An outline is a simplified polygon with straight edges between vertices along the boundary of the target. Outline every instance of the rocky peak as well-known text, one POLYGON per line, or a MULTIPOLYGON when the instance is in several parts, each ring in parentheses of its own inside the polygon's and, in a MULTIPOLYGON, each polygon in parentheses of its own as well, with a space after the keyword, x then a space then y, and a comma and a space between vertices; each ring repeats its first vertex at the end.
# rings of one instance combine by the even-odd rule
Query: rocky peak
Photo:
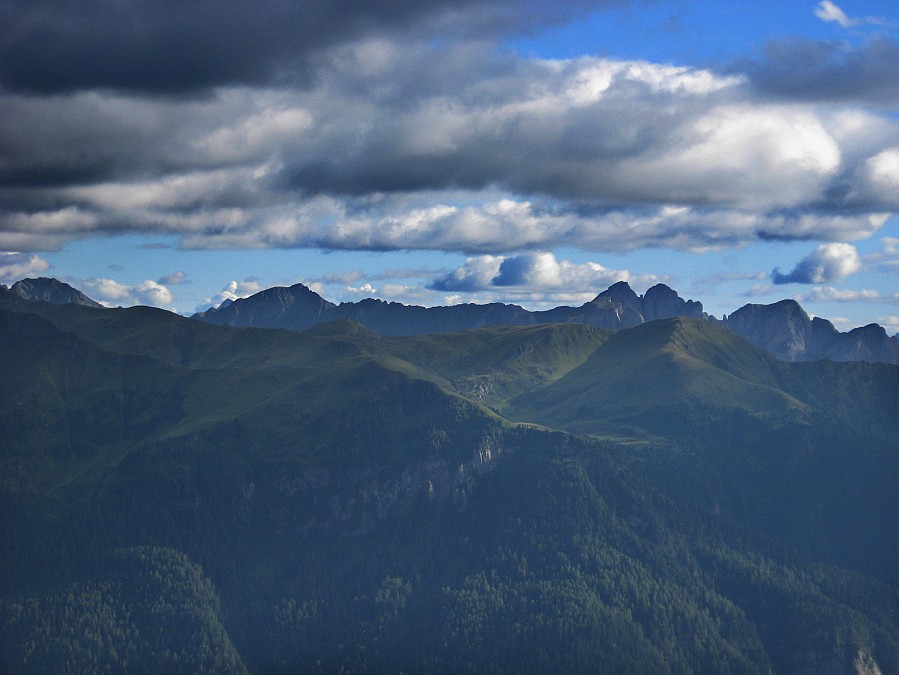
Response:
POLYGON ((826 359, 837 361, 880 361, 890 363, 899 363, 899 340, 889 337, 881 326, 875 324, 855 329, 847 333, 839 333, 831 322, 818 317, 811 319, 801 306, 794 300, 784 300, 768 305, 749 304, 737 310, 723 321, 726 327, 757 345, 769 351, 782 360, 799 361, 826 359))
POLYGON ((301 330, 322 322, 321 316, 335 306, 300 282, 289 287, 275 287, 267 289, 246 298, 238 299, 231 302, 195 315, 195 317, 210 323, 237 326, 280 327, 301 330))
POLYGON ((808 351, 811 334, 811 319, 796 301, 787 299, 768 305, 748 304, 732 313, 724 324, 731 330, 757 345, 762 346, 780 359, 791 361, 800 360, 808 351))
POLYGON ((870 324, 852 330, 845 334, 845 338, 831 347, 827 356, 833 360, 850 361, 886 362, 896 363, 899 359, 899 341, 895 337, 891 338, 883 327, 878 324, 870 324))
POLYGON ((91 307, 102 308, 101 304, 96 302, 80 291, 65 283, 53 278, 40 277, 33 279, 24 279, 17 282, 10 287, 11 292, 21 298, 30 301, 47 302, 53 304, 76 304, 91 307))
POLYGON ((640 311, 640 298, 625 281, 620 281, 615 283, 606 290, 600 293, 592 302, 599 305, 612 304, 620 304, 622 308, 640 311))
POLYGON ((643 315, 646 321, 681 316, 687 316, 699 318, 704 316, 702 304, 696 301, 682 299, 676 291, 664 284, 657 284, 647 290, 641 300, 643 315))

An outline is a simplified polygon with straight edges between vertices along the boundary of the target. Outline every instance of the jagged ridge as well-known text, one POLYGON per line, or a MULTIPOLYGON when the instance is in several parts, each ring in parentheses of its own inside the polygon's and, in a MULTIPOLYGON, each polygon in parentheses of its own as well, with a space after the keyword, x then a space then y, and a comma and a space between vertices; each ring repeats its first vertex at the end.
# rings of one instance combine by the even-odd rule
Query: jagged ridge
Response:
MULTIPOLYGON (((274 287, 193 315, 194 319, 210 324, 263 328, 281 328, 299 331, 337 320, 353 320, 381 334, 401 336, 440 333, 503 325, 523 326, 554 323, 580 323, 607 329, 630 328, 650 321, 680 316, 719 321, 704 312, 701 302, 681 298, 674 290, 663 284, 654 285, 641 296, 635 293, 626 282, 618 282, 589 302, 577 307, 562 306, 542 311, 529 311, 517 305, 498 303, 424 307, 372 299, 335 305, 300 283, 287 287, 274 287)), ((819 317, 811 318, 795 300, 783 300, 769 305, 748 304, 721 319, 722 325, 784 361, 808 361, 819 360, 899 363, 899 336, 890 336, 876 323, 841 333, 827 320, 819 317)), ((28 279, 14 284, 15 294, 27 300, 100 306, 76 289, 54 279, 28 279)))

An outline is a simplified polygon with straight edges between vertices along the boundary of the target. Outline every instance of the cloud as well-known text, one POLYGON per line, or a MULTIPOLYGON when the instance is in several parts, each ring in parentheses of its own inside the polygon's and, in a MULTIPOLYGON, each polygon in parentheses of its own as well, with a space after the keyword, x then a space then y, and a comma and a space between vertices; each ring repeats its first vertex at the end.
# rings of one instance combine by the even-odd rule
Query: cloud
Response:
POLYGON ((201 304, 196 307, 196 312, 201 312, 220 305, 224 302, 230 302, 240 298, 244 298, 264 290, 256 278, 248 278, 242 281, 231 280, 216 296, 206 298, 201 304))
POLYGON ((105 89, 55 95, 0 93, 0 248, 30 252, 58 248, 73 239, 129 233, 175 237, 183 249, 302 247, 363 250, 448 250, 491 255, 569 245, 598 251, 662 247, 699 250, 737 245, 760 238, 850 240, 874 233, 897 202, 887 168, 899 125, 890 115, 848 107, 754 99, 756 83, 743 74, 724 75, 703 69, 594 57, 561 60, 527 59, 496 51, 495 44, 449 40, 438 45, 407 35, 403 42, 387 34, 329 44, 317 52, 315 76, 302 86, 223 85, 201 97, 161 98, 105 89))
POLYGON ((835 22, 845 28, 850 27, 858 23, 858 20, 850 19, 838 6, 827 0, 822 0, 816 7, 814 11, 815 16, 826 22, 835 22))
POLYGON ((491 286, 493 280, 497 275, 505 258, 500 256, 484 255, 466 259, 465 264, 455 270, 439 277, 428 284, 428 288, 439 291, 458 292, 469 292, 482 290, 491 286))
POLYGON ((855 247, 846 243, 829 243, 819 245, 816 250, 801 260, 789 274, 782 274, 776 267, 770 276, 775 285, 794 283, 812 284, 829 282, 840 279, 855 273, 861 268, 861 260, 855 247))
POLYGON ((164 285, 156 281, 148 280, 133 285, 123 284, 112 279, 105 278, 85 279, 83 285, 90 296, 105 305, 110 306, 122 306, 143 305, 167 308, 171 307, 175 299, 170 290, 164 285))
POLYGON ((889 23, 880 18, 871 16, 861 17, 850 17, 839 7, 828 0, 822 0, 814 10, 814 15, 823 21, 836 23, 845 28, 851 28, 866 24, 878 26, 883 26, 889 23))
POLYGON ((164 276, 158 280, 158 283, 165 286, 176 285, 187 283, 187 274, 182 271, 177 271, 164 276))
POLYGON ((865 255, 863 261, 865 267, 878 273, 899 274, 899 238, 895 237, 882 237, 881 240, 882 249, 865 255))
POLYGON ((876 155, 867 159, 860 169, 859 190, 865 193, 868 200, 877 200, 888 206, 899 210, 899 146, 885 149, 876 155))
POLYGON ((765 49, 764 59, 757 61, 745 61, 737 64, 736 71, 746 74, 757 91, 767 96, 803 101, 855 102, 887 108, 895 107, 899 101, 899 42, 884 36, 877 36, 855 47, 840 41, 815 41, 799 38, 770 42, 765 49))
POLYGON ((796 296, 796 300, 800 302, 843 302, 847 303, 870 302, 880 302, 884 300, 878 291, 872 289, 852 290, 839 290, 827 285, 826 287, 815 287, 810 291, 796 296))
POLYGON ((202 0, 187 3, 161 4, 152 0, 134 0, 125 4, 88 0, 74 4, 10 0, 0 10, 0 23, 6 28, 0 46, 0 83, 9 90, 53 93, 87 89, 115 89, 183 96, 237 83, 251 84, 308 85, 323 52, 346 43, 378 36, 454 39, 518 32, 541 25, 559 22, 597 6, 596 2, 573 0, 547 4, 536 0, 394 0, 390 2, 361 3, 344 0, 305 0, 301 2, 258 0, 251 7, 239 0, 202 0))
POLYGON ((595 262, 577 263, 557 259, 552 252, 533 252, 514 256, 480 256, 468 258, 463 266, 432 281, 428 286, 431 290, 468 293, 502 288, 527 294, 550 292, 569 294, 594 294, 618 281, 634 281, 645 284, 657 281, 657 277, 636 277, 626 270, 611 270, 595 262))
POLYGON ((491 282, 494 286, 528 286, 542 288, 550 287, 557 288, 562 284, 562 267, 553 254, 548 252, 530 253, 504 259, 500 265, 498 272, 491 282))
POLYGON ((26 278, 38 275, 50 268, 50 263, 37 255, 17 252, 0 251, 0 280, 8 284, 26 278))

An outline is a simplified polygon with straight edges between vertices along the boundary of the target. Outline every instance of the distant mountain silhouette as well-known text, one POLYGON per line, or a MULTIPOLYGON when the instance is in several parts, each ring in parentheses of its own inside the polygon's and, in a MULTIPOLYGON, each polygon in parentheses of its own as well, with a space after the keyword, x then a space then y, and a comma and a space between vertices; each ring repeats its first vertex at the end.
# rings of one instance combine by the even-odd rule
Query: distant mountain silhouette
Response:
MULTIPOLYGON (((701 302, 681 298, 677 292, 662 283, 652 286, 641 297, 624 281, 614 284, 590 301, 578 307, 563 306, 541 311, 531 311, 514 304, 495 303, 424 307, 368 298, 360 301, 337 304, 328 301, 301 283, 288 287, 273 287, 245 298, 224 302, 218 307, 195 314, 192 318, 211 324, 240 327, 279 328, 300 331, 337 320, 353 320, 383 335, 406 336, 460 331, 503 325, 524 326, 557 323, 580 323, 606 329, 622 329, 665 318, 682 317, 699 318, 717 322, 784 361, 811 361, 818 360, 899 363, 899 336, 889 336, 881 325, 873 324, 840 333, 829 320, 818 317, 811 318, 796 301, 787 299, 767 305, 748 304, 719 320, 705 313, 701 302)), ((6 291, 26 300, 97 307, 102 306, 66 283, 50 278, 20 280, 6 291)))
MULTIPOLYGON (((529 311, 517 305, 498 303, 424 307, 372 299, 336 305, 325 300, 302 284, 270 289, 197 314, 193 318, 216 325, 302 330, 334 320, 352 319, 382 334, 400 336, 466 330, 498 325, 531 325, 553 323, 581 323, 607 329, 623 329, 664 318, 689 317, 718 321, 704 312, 701 302, 681 298, 676 291, 663 284, 652 286, 641 297, 624 281, 616 283, 580 307, 562 306, 542 311, 529 311)), ((873 324, 841 334, 829 321, 817 317, 813 319, 792 299, 767 305, 748 304, 722 319, 722 325, 783 360, 790 361, 830 360, 899 363, 899 338, 889 336, 881 326, 873 324)))
POLYGON ((301 283, 287 288, 273 288, 195 315, 197 319, 213 324, 249 327, 283 328, 302 330, 318 324, 341 319, 351 319, 383 334, 399 336, 474 329, 496 325, 531 325, 553 323, 583 323, 597 327, 615 329, 632 327, 652 320, 677 316, 705 318, 701 302, 683 300, 674 290, 662 284, 650 288, 644 296, 637 295, 626 282, 618 282, 589 302, 579 307, 564 306, 544 311, 529 311, 517 305, 493 303, 483 305, 471 304, 431 307, 413 306, 373 299, 336 305, 325 300, 301 283))
POLYGON ((899 363, 899 338, 888 336, 883 327, 873 324, 857 328, 845 333, 838 332, 831 322, 819 317, 810 318, 800 305, 792 300, 783 300, 769 305, 748 304, 726 317, 723 322, 726 327, 783 360, 792 361, 830 360, 835 361, 857 361, 899 363))
POLYGON ((48 302, 54 304, 67 304, 71 303, 98 308, 103 306, 70 285, 53 278, 42 277, 34 279, 24 279, 13 284, 9 290, 14 294, 26 300, 48 302))

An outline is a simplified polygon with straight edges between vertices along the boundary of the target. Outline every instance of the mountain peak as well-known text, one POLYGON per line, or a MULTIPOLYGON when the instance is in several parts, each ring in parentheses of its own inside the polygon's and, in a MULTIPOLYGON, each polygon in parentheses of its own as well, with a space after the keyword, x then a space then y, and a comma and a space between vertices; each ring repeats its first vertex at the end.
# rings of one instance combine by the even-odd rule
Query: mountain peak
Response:
POLYGON ((20 280, 9 289, 12 293, 25 300, 45 302, 53 304, 75 304, 102 309, 102 304, 96 302, 80 291, 69 285, 54 278, 40 277, 20 280))
POLYGON ((195 314, 194 318, 210 323, 221 325, 289 328, 293 330, 303 330, 323 322, 322 317, 335 306, 302 283, 297 283, 289 287, 278 286, 266 289, 248 297, 236 299, 229 303, 223 303, 218 307, 195 314))
POLYGON ((702 304, 698 301, 682 299, 676 291, 664 284, 659 283, 648 289, 641 300, 644 318, 648 321, 679 316, 685 316, 697 318, 705 318, 702 304))
POLYGON ((639 297, 626 281, 620 281, 613 284, 606 290, 602 292, 594 298, 593 302, 597 303, 601 303, 605 300, 619 303, 626 307, 631 307, 639 302, 639 297))

